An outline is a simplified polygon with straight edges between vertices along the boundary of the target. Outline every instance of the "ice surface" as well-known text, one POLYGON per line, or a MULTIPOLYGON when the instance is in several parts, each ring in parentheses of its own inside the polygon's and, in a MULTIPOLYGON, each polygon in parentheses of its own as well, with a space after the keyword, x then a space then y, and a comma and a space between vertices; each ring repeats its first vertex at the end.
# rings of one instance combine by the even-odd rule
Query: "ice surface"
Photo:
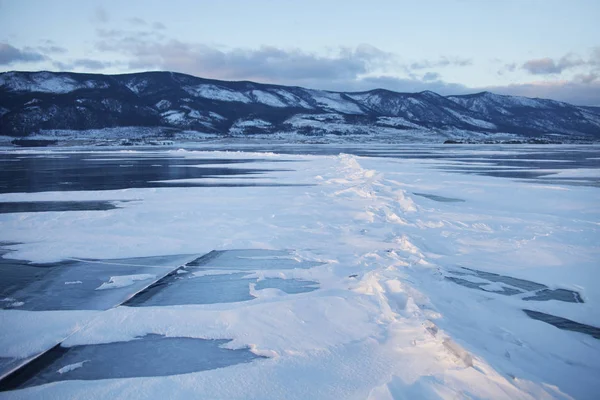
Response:
POLYGON ((95 290, 105 290, 125 287, 133 285, 138 281, 152 280, 156 279, 156 275, 152 274, 135 274, 131 275, 127 275, 111 276, 108 282, 103 283, 95 290))
POLYGON ((117 208, 115 202, 103 201, 46 201, 48 202, 40 201, 36 202, 0 202, 0 213, 34 212, 61 211, 65 211, 104 210, 108 210, 117 208))
POLYGON ((128 299, 131 295, 151 284, 158 277, 165 275, 179 266, 180 260, 189 260, 190 256, 175 256, 168 258, 162 257, 126 260, 80 261, 70 261, 44 265, 31 264, 19 261, 3 260, 0 264, 0 269, 3 279, 0 285, 0 296, 13 300, 0 302, 0 308, 15 308, 32 311, 49 310, 101 310, 113 307, 128 299))
POLYGON ((536 311, 526 309, 522 311, 524 311, 527 315, 533 319, 541 321, 547 323, 556 327, 560 329, 571 331, 578 332, 590 335, 597 339, 600 339, 600 328, 594 327, 576 322, 568 319, 547 314, 536 311))
POLYGON ((275 269, 278 270, 298 268, 311 268, 321 264, 320 262, 303 260, 295 257, 293 251, 281 250, 245 249, 242 250, 215 251, 188 264, 189 266, 198 267, 202 269, 231 269, 241 271, 249 271, 275 269))
POLYGON ((193 276, 177 277, 159 282, 125 303, 128 306, 161 306, 191 304, 206 304, 223 303, 245 301, 255 298, 249 294, 249 284, 254 281, 250 279, 244 279, 245 273, 230 274, 208 275, 199 277, 193 276))
MULTIPOLYGON (((485 171, 485 165, 520 170, 597 169, 598 148, 591 146, 431 146, 356 145, 332 146, 263 146, 248 144, 236 146, 203 145, 162 155, 184 157, 190 165, 217 158, 224 160, 295 160, 301 167, 275 176, 283 183, 309 183, 314 186, 117 188, 110 190, 1 194, 0 201, 138 199, 116 210, 56 213, 0 214, 2 241, 10 241, 10 258, 42 262, 76 258, 76 263, 106 263, 103 259, 173 254, 193 254, 176 266, 192 263, 173 275, 173 289, 182 282, 233 282, 233 302, 110 308, 105 311, 46 311, 0 310, 0 359, 8 366, 65 339, 63 347, 93 346, 128 342, 152 333, 171 338, 232 340, 222 345, 228 349, 245 349, 271 359, 172 376, 95 380, 69 380, 3 393, 8 398, 58 398, 113 397, 302 399, 309 398, 482 398, 515 399, 568 398, 595 399, 600 389, 600 341, 592 335, 600 324, 600 306, 597 239, 600 227, 600 194, 590 179, 585 187, 547 180, 504 178, 485 171), (465 200, 460 203, 439 202, 413 193, 465 200), (480 171, 476 174, 447 170, 463 165, 480 171), (445 277, 459 278, 478 289, 460 286, 445 277), (314 285, 306 282, 318 282, 318 290, 304 291, 314 285), (237 301, 242 293, 248 301, 237 301)), ((158 273, 141 260, 107 263, 108 270, 120 264, 128 272, 108 272, 88 292, 105 294, 133 287, 94 291, 112 276, 158 273)), ((68 275, 48 282, 53 290, 85 286, 85 276, 68 275)), ((92 362, 60 375, 57 370, 92 358, 71 359, 52 368, 53 376, 84 373, 92 362)), ((182 295, 202 297, 182 283, 182 295)), ((29 302, 10 293, 11 302, 29 302)), ((150 157, 152 153, 138 151, 137 156, 150 157)), ((124 159, 137 152, 117 154, 124 159)))
POLYGON ((291 279, 269 278, 259 280, 248 273, 263 270, 284 270, 292 268, 309 268, 320 265, 320 263, 308 262, 290 258, 291 251, 249 250, 213 251, 189 263, 166 276, 132 298, 124 304, 128 306, 159 306, 193 304, 211 304, 247 301, 256 298, 251 292, 251 286, 256 290, 271 288, 278 289, 286 293, 293 294, 308 292, 316 289, 317 282, 291 279))
POLYGON ((228 340, 206 340, 181 337, 165 337, 161 335, 147 335, 127 342, 116 342, 105 344, 66 347, 58 346, 43 355, 18 375, 8 377, 0 382, 0 390, 7 390, 45 384, 51 382, 70 380, 94 380, 152 376, 163 376, 181 374, 219 368, 241 363, 248 363, 259 357, 244 349, 233 350, 222 347, 228 340))
POLYGON ((445 202, 449 203, 458 202, 463 202, 466 200, 461 199, 446 197, 433 194, 421 193, 413 192, 413 194, 419 196, 423 197, 439 202, 445 202))
MULTIPOLYGON (((168 157, 149 154, 145 157, 137 156, 133 153, 109 153, 95 154, 68 154, 65 158, 20 156, 16 154, 0 154, 0 159, 17 160, 8 167, 0 168, 0 193, 42 192, 47 191, 105 190, 128 189, 139 187, 160 187, 168 185, 190 186, 197 185, 212 186, 222 184, 226 185, 226 182, 199 183, 190 179, 206 178, 215 179, 235 176, 246 177, 259 175, 267 177, 270 170, 266 168, 257 168, 261 160, 246 160, 239 158, 235 160, 224 160, 216 158, 204 162, 175 155, 168 157), (237 168, 229 164, 243 164, 253 162, 253 168, 237 168), (163 183, 168 180, 173 183, 163 183)), ((58 203, 59 198, 55 195, 46 198, 47 202, 36 206, 58 207, 57 212, 66 207, 86 209, 96 209, 105 206, 97 203, 99 199, 92 196, 87 199, 91 203, 58 203)), ((281 162, 277 165, 270 164, 273 168, 272 172, 276 174, 281 171, 281 162)), ((32 199, 28 198, 21 201, 0 200, 13 203, 30 203, 32 199)), ((12 204, 6 206, 9 210, 20 207, 12 204)), ((25 205, 25 209, 29 207, 35 209, 36 205, 25 205)), ((119 200, 120 195, 107 200, 119 200)), ((62 199, 68 201, 73 199, 62 199)))
POLYGON ((310 292, 318 288, 318 282, 312 281, 306 281, 289 279, 273 278, 269 278, 258 281, 254 287, 256 291, 271 288, 278 289, 286 293, 291 294, 303 293, 310 292))

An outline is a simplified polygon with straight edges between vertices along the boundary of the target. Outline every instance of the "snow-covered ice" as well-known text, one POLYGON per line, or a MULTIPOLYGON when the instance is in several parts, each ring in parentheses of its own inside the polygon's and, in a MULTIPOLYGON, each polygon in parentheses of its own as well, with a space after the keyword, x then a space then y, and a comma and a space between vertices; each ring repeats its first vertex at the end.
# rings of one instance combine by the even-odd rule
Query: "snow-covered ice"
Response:
POLYGON ((109 281, 103 283, 95 290, 104 290, 129 286, 133 285, 137 281, 142 281, 150 279, 155 279, 157 275, 149 274, 138 274, 134 275, 111 276, 109 281))
MULTIPOLYGON (((406 157, 389 157, 390 148, 372 148, 372 158, 352 155, 314 155, 192 150, 177 151, 176 155, 195 160, 286 160, 285 170, 265 171, 262 178, 289 184, 303 183, 311 186, 221 187, 166 187, 92 191, 0 194, 0 201, 33 201, 58 197, 64 200, 134 200, 112 210, 0 214, 1 240, 10 251, 4 257, 45 262, 72 259, 122 259, 122 265, 141 265, 143 261, 126 258, 184 254, 182 262, 163 263, 155 278, 137 282, 138 274, 153 275, 147 262, 142 273, 111 273, 104 282, 149 284, 185 263, 185 274, 173 273, 174 282, 243 279, 245 301, 116 307, 101 311, 44 311, 0 310, 0 358, 23 359, 60 342, 67 348, 134 341, 148 335, 175 338, 226 340, 225 349, 247 349, 264 358, 220 368, 179 371, 179 375, 95 380, 69 380, 69 375, 88 369, 94 361, 60 375, 67 380, 1 393, 2 398, 138 398, 387 399, 410 398, 492 398, 496 399, 595 398, 600 390, 600 341, 591 334, 566 330, 528 316, 527 312, 548 314, 592 327, 600 327, 600 275, 599 268, 600 192, 595 185, 573 185, 544 178, 535 181, 444 171, 458 166, 464 157, 513 156, 528 148, 442 148, 439 153, 454 151, 458 160, 421 157, 417 146, 397 150, 406 157), (308 291, 288 290, 275 280, 318 283, 308 291), (201 265, 193 265, 197 257, 217 249, 219 256, 201 265)), ((564 170, 563 177, 597 178, 591 171, 564 170)), ((57 280, 61 288, 79 288, 74 278, 57 280)), ((59 366, 66 369, 89 358, 59 366)), ((469 166, 481 170, 486 164, 469 166)))

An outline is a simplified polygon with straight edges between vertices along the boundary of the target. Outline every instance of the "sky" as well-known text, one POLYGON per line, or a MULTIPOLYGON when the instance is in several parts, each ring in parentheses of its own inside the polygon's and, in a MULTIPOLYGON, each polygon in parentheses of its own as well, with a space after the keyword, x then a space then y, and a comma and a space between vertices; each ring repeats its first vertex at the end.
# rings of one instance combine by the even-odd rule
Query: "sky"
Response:
POLYGON ((340 91, 361 91, 380 88, 403 92, 430 90, 444 95, 473 93, 488 90, 496 93, 555 99, 581 105, 600 105, 600 0, 312 0, 223 0, 219 1, 153 0, 85 0, 0 0, 0 72, 15 70, 35 71, 40 70, 114 74, 158 70, 166 70, 221 80, 244 80, 340 91))

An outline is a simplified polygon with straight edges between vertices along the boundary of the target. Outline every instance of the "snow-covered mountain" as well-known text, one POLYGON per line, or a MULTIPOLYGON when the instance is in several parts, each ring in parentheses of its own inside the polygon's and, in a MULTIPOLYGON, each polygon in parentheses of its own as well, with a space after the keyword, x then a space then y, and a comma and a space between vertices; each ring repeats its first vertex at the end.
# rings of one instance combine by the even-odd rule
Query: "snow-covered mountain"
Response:
POLYGON ((400 135, 426 133, 458 133, 467 138, 472 134, 490 136, 501 133, 532 137, 554 135, 600 140, 600 109, 592 107, 580 107, 551 100, 498 95, 487 92, 469 95, 445 97, 429 91, 417 93, 399 93, 382 89, 356 93, 333 92, 266 84, 210 80, 177 73, 153 72, 119 75, 37 72, 8 72, 0 74, 0 135, 22 137, 55 130, 86 130, 121 127, 159 127, 173 131, 181 130, 220 135, 284 134, 293 133, 307 135, 340 134, 400 135))

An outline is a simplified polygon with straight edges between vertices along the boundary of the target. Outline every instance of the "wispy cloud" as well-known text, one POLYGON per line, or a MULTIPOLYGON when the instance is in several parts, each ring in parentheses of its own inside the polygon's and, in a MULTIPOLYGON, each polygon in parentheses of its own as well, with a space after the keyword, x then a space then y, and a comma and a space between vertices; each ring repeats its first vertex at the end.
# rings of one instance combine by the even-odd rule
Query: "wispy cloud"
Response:
POLYGON ((435 68, 441 68, 451 66, 457 66, 461 67, 473 65, 473 61, 472 59, 456 57, 440 57, 439 59, 433 60, 423 60, 409 64, 408 68, 412 70, 430 69, 435 68))
POLYGON ((104 7, 103 6, 99 6, 95 8, 93 13, 91 17, 92 22, 98 23, 100 24, 104 24, 108 23, 110 18, 108 13, 104 7))
POLYGON ((65 54, 69 51, 65 48, 60 46, 52 45, 47 45, 43 46, 37 46, 32 48, 30 47, 26 47, 23 49, 28 50, 33 50, 41 52, 39 53, 50 54, 65 54))
POLYGON ((162 23, 157 21, 152 23, 152 28, 156 30, 165 30, 166 28, 166 26, 162 23))
POLYGON ((134 18, 129 18, 127 21, 133 26, 145 28, 146 27, 150 27, 155 30, 165 30, 166 26, 162 23, 158 21, 157 21, 150 23, 143 19, 138 17, 132 17, 134 18))
POLYGON ((427 82, 434 81, 438 81, 441 79, 441 75, 439 73, 433 72, 426 72, 422 78, 423 81, 427 82))
POLYGON ((497 72, 498 75, 503 75, 514 72, 517 68, 517 64, 515 63, 507 63, 509 64, 504 64, 497 72))
POLYGON ((54 60, 53 65, 57 68, 63 70, 70 70, 81 69, 89 71, 98 71, 106 69, 111 67, 116 64, 112 62, 106 62, 93 59, 75 59, 67 62, 55 61, 54 60))
POLYGON ((134 18, 130 18, 127 20, 130 24, 138 26, 145 26, 148 24, 145 20, 138 17, 132 17, 134 18))

